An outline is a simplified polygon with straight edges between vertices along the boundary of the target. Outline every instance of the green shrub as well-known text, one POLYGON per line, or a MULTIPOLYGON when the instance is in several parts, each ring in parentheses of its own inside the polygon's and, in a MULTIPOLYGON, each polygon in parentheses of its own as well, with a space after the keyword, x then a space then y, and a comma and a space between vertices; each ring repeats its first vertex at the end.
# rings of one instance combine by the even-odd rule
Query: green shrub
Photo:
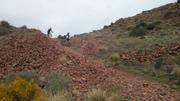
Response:
POLYGON ((152 30, 156 28, 156 26, 160 24, 162 22, 158 21, 155 21, 157 22, 154 22, 147 24, 146 29, 148 30, 152 30))
POLYGON ((11 27, 9 23, 6 21, 1 21, 1 26, 6 27, 4 28, 8 28, 11 27))
POLYGON ((6 21, 1 21, 0 24, 0 36, 7 35, 11 33, 12 33, 11 25, 6 21))
POLYGON ((19 78, 18 78, 12 82, 11 83, 7 85, 8 84, 4 85, 6 84, 0 84, 0 101, 45 101, 45 97, 42 95, 41 90, 33 81, 27 81, 23 79, 19 78))
POLYGON ((163 64, 163 58, 159 58, 155 60, 154 68, 156 69, 160 69, 163 64))
POLYGON ((18 77, 22 78, 28 81, 34 80, 36 76, 37 75, 33 72, 27 71, 23 71, 21 72, 15 73, 11 73, 7 75, 5 79, 5 83, 10 83, 14 81, 14 79, 15 81, 17 77, 18 77))
POLYGON ((45 81, 48 83, 45 85, 45 89, 49 91, 53 94, 56 94, 61 91, 66 90, 69 86, 70 80, 68 78, 53 72, 49 74, 45 77, 45 81))
POLYGON ((146 34, 146 28, 142 26, 137 26, 134 28, 133 29, 130 33, 129 36, 135 36, 133 37, 142 36, 146 34))
POLYGON ((105 25, 104 28, 105 29, 109 28, 109 26, 105 25))
POLYGON ((137 27, 146 27, 148 25, 144 22, 140 22, 140 23, 135 26, 137 27))
POLYGON ((161 23, 160 21, 155 21, 157 22, 154 22, 147 24, 144 22, 142 22, 136 25, 132 30, 129 35, 130 36, 142 36, 146 34, 147 30, 152 30, 157 27, 155 26, 161 23))
POLYGON ((61 39, 65 39, 65 37, 61 35, 57 35, 59 36, 56 38, 61 39))
POLYGON ((24 25, 19 28, 23 29, 27 29, 27 27, 28 26, 24 25))
POLYGON ((146 28, 148 30, 153 30, 156 26, 156 24, 155 23, 151 23, 147 25, 146 28))

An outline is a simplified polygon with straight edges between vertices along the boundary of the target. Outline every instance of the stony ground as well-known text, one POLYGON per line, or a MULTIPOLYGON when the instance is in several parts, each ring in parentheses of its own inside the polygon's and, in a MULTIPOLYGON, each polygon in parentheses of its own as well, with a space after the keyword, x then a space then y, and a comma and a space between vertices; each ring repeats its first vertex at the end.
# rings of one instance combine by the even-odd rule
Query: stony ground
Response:
POLYGON ((39 77, 43 77, 43 75, 51 71, 55 71, 64 75, 68 76, 72 80, 72 84, 70 89, 74 97, 75 101, 83 101, 85 94, 90 90, 94 88, 101 87, 120 87, 122 90, 122 95, 125 97, 131 97, 133 101, 180 101, 180 92, 171 89, 166 85, 161 85, 157 83, 153 83, 151 82, 122 71, 110 68, 105 68, 101 61, 95 60, 89 57, 85 56, 80 53, 75 51, 70 48, 61 45, 57 40, 49 38, 40 32, 36 31, 26 31, 22 29, 14 33, 17 33, 10 35, 2 40, 1 39, 0 50, 0 78, 3 79, 8 73, 21 71, 27 69, 36 71, 39 75, 39 77))
POLYGON ((124 60, 133 61, 137 61, 141 63, 147 62, 151 62, 155 59, 164 55, 168 55, 166 54, 173 55, 180 55, 180 41, 176 41, 178 42, 175 42, 165 46, 160 46, 157 48, 149 50, 135 50, 131 51, 133 50, 129 51, 120 53, 120 58, 124 60))

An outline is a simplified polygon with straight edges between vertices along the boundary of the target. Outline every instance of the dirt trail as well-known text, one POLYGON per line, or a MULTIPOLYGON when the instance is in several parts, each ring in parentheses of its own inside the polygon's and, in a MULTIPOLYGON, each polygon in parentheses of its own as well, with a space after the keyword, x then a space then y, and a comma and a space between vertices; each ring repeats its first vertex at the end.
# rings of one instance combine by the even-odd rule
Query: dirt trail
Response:
POLYGON ((1 40, 0 49, 0 78, 3 79, 8 73, 21 71, 25 69, 35 70, 40 76, 42 76, 52 70, 63 74, 71 78, 73 82, 71 88, 72 93, 76 101, 82 101, 86 93, 93 88, 102 87, 120 86, 123 89, 122 94, 126 97, 131 97, 133 101, 180 101, 180 96, 179 98, 180 93, 171 89, 167 86, 161 86, 160 84, 147 81, 129 74, 125 72, 114 69, 109 68, 105 68, 103 64, 99 61, 94 60, 75 51, 69 48, 63 46, 57 41, 53 39, 47 37, 40 32, 36 32, 30 31, 28 32, 23 30, 16 33, 22 33, 20 34, 11 35, 8 39, 1 40))

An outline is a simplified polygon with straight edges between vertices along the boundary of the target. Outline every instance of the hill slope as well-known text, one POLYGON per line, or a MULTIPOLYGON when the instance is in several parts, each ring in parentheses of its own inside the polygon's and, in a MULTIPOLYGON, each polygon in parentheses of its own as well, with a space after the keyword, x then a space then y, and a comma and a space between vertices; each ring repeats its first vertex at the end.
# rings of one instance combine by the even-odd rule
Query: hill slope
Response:
POLYGON ((169 44, 174 42, 179 41, 180 31, 179 33, 180 10, 179 12, 180 6, 180 5, 176 3, 177 4, 170 4, 148 11, 144 11, 144 12, 133 17, 125 18, 126 19, 121 19, 115 22, 108 26, 103 26, 105 27, 101 30, 94 31, 90 33, 86 33, 84 34, 78 35, 72 38, 71 42, 71 47, 76 49, 76 50, 85 49, 82 47, 87 46, 94 46, 92 51, 94 51, 94 49, 99 50, 106 50, 106 48, 110 48, 111 49, 107 51, 125 51, 137 49, 141 50, 142 49, 146 49, 157 48, 157 46, 161 46, 169 44), (145 26, 147 31, 145 33, 146 35, 139 36, 135 37, 130 37, 129 35, 136 26, 141 25, 141 24, 145 26))
POLYGON ((159 7, 149 11, 145 11, 133 17, 125 18, 126 19, 121 19, 115 22, 108 26, 104 26, 103 29, 75 36, 69 42, 65 42, 64 44, 84 55, 92 58, 95 60, 102 60, 107 67, 111 67, 125 71, 131 72, 139 74, 145 78, 156 80, 162 83, 169 84, 172 88, 179 89, 180 85, 179 84, 179 77, 180 63, 180 9, 180 4, 174 3, 175 4, 170 4, 159 7))
MULTIPOLYGON (((58 40, 49 38, 45 35, 39 31, 30 29, 22 28, 16 28, 11 26, 8 30, 12 30, 8 34, 0 37, 0 80, 4 79, 6 75, 12 72, 18 72, 24 70, 31 70, 37 73, 39 78, 44 76, 44 75, 49 73, 50 71, 54 71, 65 76, 69 77, 72 81, 71 87, 69 89, 73 96, 75 101, 84 101, 86 93, 94 88, 101 88, 120 87, 122 91, 121 92, 124 98, 130 98, 134 101, 176 101, 180 100, 179 96, 180 94, 178 91, 172 90, 169 86, 151 82, 143 79, 132 74, 126 72, 120 71, 117 69, 110 68, 106 68, 98 59, 93 56, 100 51, 95 49, 101 49, 99 50, 108 49, 109 44, 111 47, 115 41, 110 38, 116 38, 118 34, 104 34, 109 32, 109 28, 99 32, 100 31, 90 34, 82 36, 84 37, 76 38, 72 39, 69 45, 73 48, 66 47, 62 45, 58 40), (75 47, 71 42, 76 42, 75 47), (81 46, 77 45, 82 42, 81 46), (80 48, 75 51, 75 49, 80 48)), ((1 28, 4 28, 4 26, 0 25, 1 28)), ((120 31, 114 31, 118 33, 120 31)))
POLYGON ((69 48, 63 46, 56 40, 49 38, 40 32, 41 31, 24 29, 14 28, 11 34, 1 37, 0 52, 0 60, 1 70, 0 68, 1 80, 8 74, 12 72, 18 72, 24 70, 32 70, 36 72, 39 76, 37 77, 42 77, 51 71, 55 71, 66 76, 70 77, 72 81, 72 85, 70 89, 76 101, 82 101, 86 93, 90 90, 97 87, 122 87, 123 91, 122 92, 125 97, 131 97, 135 101, 146 99, 150 100, 149 101, 161 99, 164 101, 169 101, 178 97, 174 97, 179 93, 172 90, 167 87, 163 87, 158 84, 149 82, 137 77, 135 77, 124 72, 109 68, 105 68, 101 62, 92 60, 92 59, 82 55, 76 52, 69 48), (144 87, 143 84, 148 84, 148 86, 144 87))

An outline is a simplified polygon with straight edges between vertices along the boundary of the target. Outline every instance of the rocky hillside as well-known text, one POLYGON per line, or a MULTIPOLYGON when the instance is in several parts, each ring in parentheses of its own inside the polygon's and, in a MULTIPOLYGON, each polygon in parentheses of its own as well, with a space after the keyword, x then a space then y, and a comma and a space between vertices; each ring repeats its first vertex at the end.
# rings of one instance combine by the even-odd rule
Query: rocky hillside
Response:
MULTIPOLYGON (((132 23, 136 18, 138 22, 142 19, 141 16, 147 14, 137 15, 137 17, 120 20, 110 26, 106 26, 105 29, 91 33, 86 35, 82 35, 75 37, 69 42, 59 42, 59 40, 50 38, 45 35, 41 32, 37 30, 33 29, 27 29, 25 26, 21 28, 17 28, 10 25, 6 22, 1 22, 0 27, 0 78, 2 82, 5 78, 6 80, 7 75, 13 72, 16 73, 24 70, 33 71, 38 75, 36 78, 43 81, 44 76, 52 71, 65 76, 69 78, 72 82, 68 90, 72 96, 74 101, 85 101, 87 93, 93 89, 98 88, 106 89, 107 88, 121 88, 117 90, 119 90, 124 99, 128 99, 134 101, 180 101, 179 92, 170 88, 170 86, 152 82, 145 79, 121 70, 112 68, 108 68, 102 63, 100 59, 107 61, 109 61, 108 58, 102 58, 105 57, 109 57, 113 53, 118 53, 118 57, 111 60, 118 62, 120 57, 119 52, 123 50, 125 53, 125 50, 131 51, 134 47, 134 45, 129 44, 127 49, 127 47, 123 40, 128 40, 129 36, 128 34, 136 23, 132 23), (69 47, 63 46, 68 45, 69 47), (133 27, 128 27, 131 25, 133 27)), ((160 16, 156 16, 160 19, 167 19, 161 21, 160 25, 164 25, 163 21, 167 21, 165 27, 170 26, 168 30, 173 34, 172 39, 169 39, 169 35, 168 31, 164 33, 164 37, 167 38, 169 43, 177 41, 177 35, 179 35, 179 28, 178 21, 179 17, 176 13, 178 12, 179 6, 180 5, 172 4, 154 10, 151 12, 160 12, 160 10, 165 12, 174 11, 166 18, 160 16), (172 23, 168 21, 177 21, 172 23), (169 10, 162 10, 167 8, 169 10), (176 24, 173 26, 170 24, 176 24), (171 31, 173 28, 173 32, 171 31)), ((164 32, 164 28, 155 27, 155 29, 149 31, 142 37, 130 37, 134 40, 143 41, 152 37, 155 33, 163 31, 164 32)), ((165 45, 164 40, 163 39, 161 45, 165 45)), ((180 51, 175 49, 175 53, 180 51)), ((160 33, 155 37, 159 37, 160 33)), ((147 47, 141 47, 142 49, 147 47)), ((110 66, 114 67, 114 65, 110 65, 110 66)))
POLYGON ((147 11, 142 12, 142 13, 132 17, 120 19, 114 23, 108 26, 104 26, 104 29, 94 31, 90 33, 81 34, 74 37, 66 44, 73 49, 83 54, 83 55, 104 61, 104 64, 108 67, 114 67, 119 69, 124 70, 138 74, 146 78, 156 80, 163 83, 170 84, 172 88, 179 89, 180 87, 179 82, 180 58, 180 4, 176 3, 172 3, 174 4, 169 4, 147 11))
POLYGON ((180 13, 179 8, 180 10, 180 5, 176 3, 177 4, 169 4, 149 11, 145 11, 132 17, 121 19, 120 19, 114 23, 112 23, 108 26, 103 26, 105 27, 101 30, 94 31, 90 33, 87 33, 75 36, 71 41, 70 43, 73 43, 70 45, 76 49, 76 50, 85 49, 84 46, 95 47, 92 51, 95 49, 100 50, 98 51, 106 50, 107 47, 111 47, 111 51, 116 51, 116 50, 120 51, 138 49, 146 49, 155 48, 159 46, 169 44, 175 42, 179 40, 179 33, 180 35, 179 29, 180 13), (144 35, 140 35, 136 37, 130 37, 130 33, 135 29, 135 27, 139 25, 147 28, 141 29, 143 30, 147 30, 142 34, 146 34, 144 35))
MULTIPOLYGON (((13 72, 19 72, 25 70, 35 71, 38 75, 37 78, 43 78, 45 74, 51 73, 49 71, 54 71, 58 73, 68 77, 71 79, 72 83, 69 89, 75 101, 83 101, 87 92, 95 88, 121 87, 122 96, 125 98, 129 98, 129 97, 135 101, 141 100, 145 99, 150 101, 155 100, 161 99, 164 101, 175 100, 179 99, 178 97, 179 93, 171 89, 167 86, 162 86, 156 83, 152 83, 150 82, 134 76, 125 72, 110 68, 105 68, 103 64, 99 61, 94 60, 79 53, 67 47, 62 46, 57 40, 49 38, 38 30, 22 28, 18 28, 10 26, 11 33, 6 34, 1 36, 0 43, 0 68, 1 66, 0 73, 0 78, 1 80, 5 79, 7 75, 13 72)), ((1 25, 2 28, 5 27, 1 25)))

